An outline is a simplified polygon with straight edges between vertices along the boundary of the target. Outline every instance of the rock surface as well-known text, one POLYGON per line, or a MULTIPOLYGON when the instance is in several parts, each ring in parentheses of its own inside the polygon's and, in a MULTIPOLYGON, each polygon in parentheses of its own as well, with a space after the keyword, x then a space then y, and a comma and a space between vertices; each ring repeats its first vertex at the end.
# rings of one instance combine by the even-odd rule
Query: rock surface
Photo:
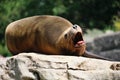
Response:
POLYGON ((110 61, 101 60, 97 59, 87 58, 81 57, 69 56, 51 55, 45 55, 33 53, 25 54, 27 53, 21 53, 21 54, 7 58, 0 59, 0 80, 120 80, 120 62, 110 61))
POLYGON ((87 43, 87 50, 94 53, 99 53, 97 54, 111 59, 113 59, 119 61, 120 61, 120 30, 119 32, 115 32, 110 34, 106 34, 106 35, 94 38, 93 41, 87 43))

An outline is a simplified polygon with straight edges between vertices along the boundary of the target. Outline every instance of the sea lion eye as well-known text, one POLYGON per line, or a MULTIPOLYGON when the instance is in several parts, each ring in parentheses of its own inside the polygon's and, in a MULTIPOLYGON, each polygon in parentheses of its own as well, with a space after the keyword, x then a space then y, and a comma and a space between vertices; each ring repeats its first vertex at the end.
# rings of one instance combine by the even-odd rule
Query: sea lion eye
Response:
POLYGON ((67 39, 67 34, 64 35, 65 39, 67 39))

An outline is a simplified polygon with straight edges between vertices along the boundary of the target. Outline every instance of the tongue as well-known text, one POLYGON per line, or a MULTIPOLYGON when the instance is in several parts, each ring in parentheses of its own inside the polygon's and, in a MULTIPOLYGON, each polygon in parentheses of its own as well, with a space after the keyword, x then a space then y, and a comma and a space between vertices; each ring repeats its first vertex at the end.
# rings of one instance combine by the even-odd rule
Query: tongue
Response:
POLYGON ((82 44, 86 42, 83 41, 78 41, 77 44, 82 44))
POLYGON ((85 43, 84 41, 78 41, 75 45, 76 48, 81 46, 81 45, 85 43))

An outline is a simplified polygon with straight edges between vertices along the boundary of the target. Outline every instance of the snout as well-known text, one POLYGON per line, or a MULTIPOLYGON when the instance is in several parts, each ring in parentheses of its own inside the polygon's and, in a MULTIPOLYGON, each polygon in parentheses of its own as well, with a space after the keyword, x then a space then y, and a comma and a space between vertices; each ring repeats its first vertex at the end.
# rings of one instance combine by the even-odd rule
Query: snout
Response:
POLYGON ((75 25, 72 26, 72 28, 76 31, 78 31, 82 33, 82 31, 81 27, 75 24, 75 25))

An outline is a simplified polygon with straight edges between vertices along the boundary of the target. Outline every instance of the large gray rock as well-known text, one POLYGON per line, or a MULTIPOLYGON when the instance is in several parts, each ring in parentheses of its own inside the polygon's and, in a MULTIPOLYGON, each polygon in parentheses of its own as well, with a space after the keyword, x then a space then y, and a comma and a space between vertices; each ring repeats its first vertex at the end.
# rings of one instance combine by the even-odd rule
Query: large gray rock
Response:
POLYGON ((106 35, 94 38, 92 42, 88 42, 87 45, 87 50, 91 52, 96 53, 99 55, 109 58, 120 61, 120 32, 116 32, 111 34, 106 34, 106 35))
POLYGON ((120 80, 120 62, 107 61, 103 60, 88 58, 80 57, 70 56, 50 55, 46 55, 31 53, 22 53, 20 54, 12 57, 1 59, 0 60, 0 80, 120 80))
POLYGON ((98 48, 98 51, 111 50, 112 49, 119 48, 120 50, 120 32, 115 32, 117 33, 112 34, 114 33, 100 37, 94 39, 94 44, 96 47, 97 50, 98 48))

